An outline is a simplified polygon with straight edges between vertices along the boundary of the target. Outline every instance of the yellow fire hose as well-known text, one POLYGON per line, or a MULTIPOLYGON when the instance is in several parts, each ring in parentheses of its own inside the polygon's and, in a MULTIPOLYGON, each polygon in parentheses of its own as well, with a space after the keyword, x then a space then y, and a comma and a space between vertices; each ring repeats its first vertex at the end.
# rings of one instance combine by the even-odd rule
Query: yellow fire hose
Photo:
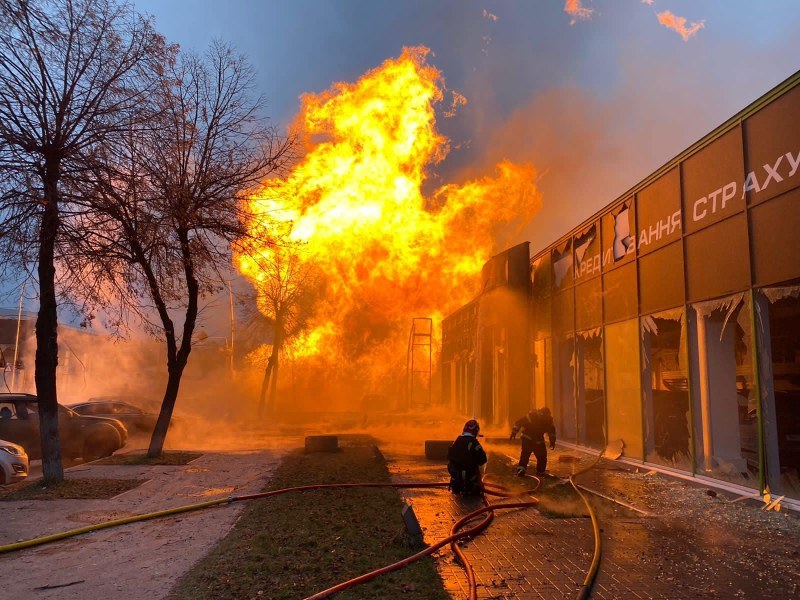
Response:
POLYGON ((126 524, 148 520, 206 508, 232 502, 233 498, 228 497, 220 499, 148 513, 141 514, 128 517, 99 523, 46 536, 40 537, 0 546, 0 554, 11 552, 48 543, 83 534, 126 524))
POLYGON ((596 466, 604 454, 605 449, 598 454, 596 459, 588 466, 569 476, 569 482, 582 499, 588 510, 592 522, 594 537, 594 550, 593 559, 577 597, 577 600, 586 600, 589 596, 599 568, 601 553, 601 540, 599 523, 595 513, 587 497, 582 492, 574 481, 574 477, 588 471, 596 466))
MULTIPOLYGON (((57 541, 84 534, 127 524, 144 521, 240 501, 279 495, 287 492, 329 488, 382 487, 411 488, 416 487, 446 487, 447 483, 401 484, 366 483, 368 484, 322 484, 296 487, 242 496, 234 496, 142 514, 95 524, 58 533, 0 546, 0 554, 8 553, 57 541)), ((588 598, 599 567, 601 548, 599 525, 595 514, 588 500, 575 484, 573 477, 590 470, 597 464, 602 456, 601 452, 592 464, 570 476, 569 481, 584 501, 591 517, 594 531, 595 544, 593 560, 578 596, 578 600, 584 600, 588 598)))

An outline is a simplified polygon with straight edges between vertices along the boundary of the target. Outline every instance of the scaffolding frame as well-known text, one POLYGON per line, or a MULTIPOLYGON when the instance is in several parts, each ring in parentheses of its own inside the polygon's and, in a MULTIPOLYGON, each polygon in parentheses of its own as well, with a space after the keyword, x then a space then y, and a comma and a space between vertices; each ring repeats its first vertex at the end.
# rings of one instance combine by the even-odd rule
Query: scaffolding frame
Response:
POLYGON ((417 402, 418 405, 430 406, 432 398, 432 359, 433 323, 431 318, 425 317, 414 317, 412 321, 408 344, 407 367, 406 379, 407 383, 407 408, 414 408, 415 404, 414 391, 415 375, 427 374, 427 402, 417 402), (418 361, 415 357, 417 348, 427 348, 427 367, 419 368, 418 361))

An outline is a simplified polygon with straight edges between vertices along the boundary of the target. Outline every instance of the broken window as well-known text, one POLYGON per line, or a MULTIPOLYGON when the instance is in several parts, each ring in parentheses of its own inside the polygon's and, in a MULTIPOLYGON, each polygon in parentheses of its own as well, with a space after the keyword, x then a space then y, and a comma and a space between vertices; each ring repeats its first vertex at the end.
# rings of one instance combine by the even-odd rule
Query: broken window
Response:
POLYGON ((633 242, 631 223, 631 213, 629 205, 625 205, 620 211, 613 215, 614 219, 614 231, 613 252, 614 260, 617 261, 621 259, 632 250, 633 242))
POLYGON ((635 206, 633 198, 629 198, 615 206, 601 218, 602 236, 602 246, 601 267, 603 271, 607 271, 627 262, 633 260, 636 245, 635 206))
POLYGON ((695 449, 699 473, 754 488, 759 487, 758 395, 753 383, 753 344, 750 325, 751 311, 748 295, 742 293, 716 300, 693 304, 696 324, 692 350, 696 357, 696 393, 694 397, 695 431, 695 449))
POLYGON ((641 390, 641 374, 639 364, 639 319, 636 318, 605 326, 605 343, 606 393, 608 432, 608 443, 621 440, 623 444, 623 454, 630 458, 642 459, 643 453, 641 390))
POLYGON ((602 331, 599 327, 588 331, 579 332, 576 337, 576 345, 575 349, 576 361, 578 441, 582 444, 599 449, 605 447, 605 409, 604 386, 604 370, 602 344, 602 331))
POLYGON ((683 309, 676 309, 642 317, 641 322, 642 358, 642 387, 646 429, 645 434, 646 460, 692 472, 691 430, 686 343, 686 325, 683 309))
POLYGON ((570 239, 559 247, 552 250, 552 258, 554 281, 554 287, 560 288, 571 285, 573 276, 572 240, 570 239))
POLYGON ((535 339, 540 339, 551 336, 551 291, 550 284, 551 280, 550 273, 550 255, 547 254, 533 261, 531 266, 532 286, 532 332, 535 339))
POLYGON ((571 332, 559 339, 557 348, 558 354, 557 376, 558 388, 558 404, 555 416, 558 438, 575 443, 577 439, 576 408, 575 397, 575 334, 571 332))
POLYGON ((555 389, 557 402, 554 414, 556 425, 559 429, 559 437, 566 440, 575 441, 576 436, 574 388, 574 357, 575 303, 572 288, 553 296, 553 305, 554 353, 554 365, 555 389))
POLYGON ((758 309, 756 322, 759 327, 761 370, 761 387, 764 391, 762 420, 765 437, 769 484, 773 495, 784 495, 800 500, 800 284, 788 287, 762 289, 757 296, 758 309))
POLYGON ((548 407, 554 415, 556 414, 553 400, 553 349, 552 338, 547 338, 534 341, 534 403, 537 408, 548 407))
POLYGON ((579 234, 575 236, 574 242, 575 268, 575 278, 577 279, 593 277, 599 275, 601 271, 601 256, 597 222, 579 234))

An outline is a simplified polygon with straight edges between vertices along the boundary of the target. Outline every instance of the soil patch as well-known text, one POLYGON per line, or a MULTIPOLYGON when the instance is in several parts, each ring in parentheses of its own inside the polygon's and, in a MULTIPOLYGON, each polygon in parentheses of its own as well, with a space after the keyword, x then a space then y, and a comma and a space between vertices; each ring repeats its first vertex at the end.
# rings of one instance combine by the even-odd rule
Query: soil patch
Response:
POLYGON ((157 457, 151 458, 144 454, 127 454, 111 456, 94 462, 93 464, 102 465, 119 465, 142 466, 180 466, 185 465, 201 457, 202 453, 178 452, 167 452, 157 457))
POLYGON ((148 480, 138 479, 111 479, 91 478, 77 479, 68 479, 55 484, 46 484, 39 480, 7 492, 0 493, 0 500, 5 501, 34 500, 89 499, 109 499, 138 486, 148 480))

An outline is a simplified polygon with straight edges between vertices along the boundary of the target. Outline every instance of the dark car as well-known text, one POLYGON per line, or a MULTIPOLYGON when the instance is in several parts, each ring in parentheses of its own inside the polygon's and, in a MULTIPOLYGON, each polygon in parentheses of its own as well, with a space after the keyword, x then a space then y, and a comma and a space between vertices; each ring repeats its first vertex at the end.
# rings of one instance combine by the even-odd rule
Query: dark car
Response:
POLYGON ((128 402, 101 397, 102 398, 91 398, 87 401, 82 403, 68 405, 72 410, 81 415, 88 416, 94 416, 114 419, 122 422, 131 434, 138 433, 151 434, 158 418, 158 414, 144 410, 128 402))
MULTIPOLYGON (((80 415, 64 406, 58 405, 59 430, 62 455, 69 458, 81 458, 88 460, 109 456, 124 446, 127 440, 127 429, 121 421, 114 419, 80 415)), ((0 439, 5 439, 23 446, 31 459, 41 458, 41 446, 39 429, 38 398, 30 394, 0 394, 0 439)))

